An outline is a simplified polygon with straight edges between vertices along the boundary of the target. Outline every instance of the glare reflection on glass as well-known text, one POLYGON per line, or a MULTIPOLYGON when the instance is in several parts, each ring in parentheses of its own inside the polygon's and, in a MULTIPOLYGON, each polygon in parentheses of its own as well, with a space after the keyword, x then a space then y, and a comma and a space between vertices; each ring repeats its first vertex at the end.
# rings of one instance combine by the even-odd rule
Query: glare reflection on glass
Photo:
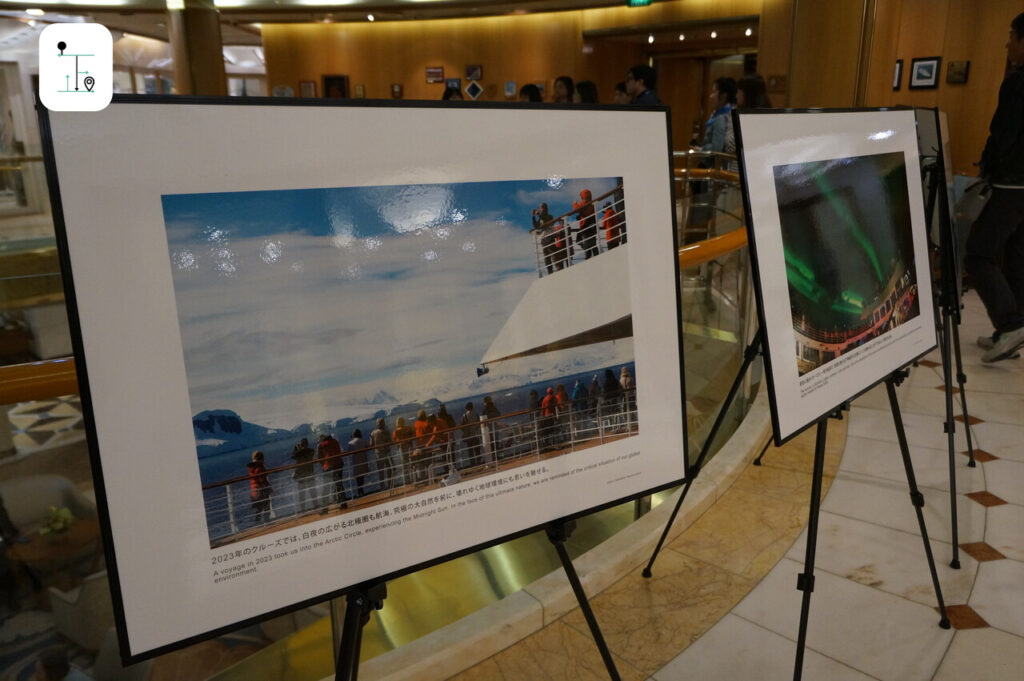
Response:
POLYGON ((264 242, 259 255, 262 261, 267 264, 271 264, 280 260, 283 254, 283 244, 279 241, 274 241, 268 240, 264 242))
POLYGON ((470 241, 467 241, 463 243, 461 248, 464 252, 471 253, 476 251, 476 246, 474 242, 470 241))
POLYGON ((199 266, 198 260, 194 253, 186 249, 174 253, 173 258, 173 262, 178 269, 184 271, 193 271, 198 270, 199 266))
POLYGON ((211 250, 215 263, 214 268, 220 274, 224 276, 233 276, 237 271, 236 256, 232 250, 224 248, 211 250))
POLYGON ((450 218, 451 222, 456 223, 462 222, 466 220, 467 216, 467 212, 460 209, 454 209, 451 214, 450 218))
POLYGON ((380 239, 375 237, 371 237, 364 240, 364 246, 366 250, 370 251, 374 251, 378 249, 383 245, 383 241, 380 239))
POLYGON ((895 134, 895 130, 886 130, 877 132, 868 136, 868 140, 877 141, 882 140, 890 138, 895 134))
POLYGON ((439 257, 437 252, 433 250, 429 250, 425 252, 424 251, 423 256, 424 260, 431 261, 437 261, 439 257))
POLYGON ((290 267, 291 270, 295 272, 302 272, 306 269, 302 262, 294 262, 290 267))
POLYGON ((435 232, 435 237, 441 240, 446 240, 452 235, 452 231, 450 227, 439 227, 435 232))
POLYGON ((360 278, 362 273, 360 265, 358 263, 354 263, 349 265, 344 269, 343 275, 345 279, 356 279, 360 278))
POLYGON ((553 175, 546 180, 549 187, 556 189, 561 188, 565 181, 564 176, 557 175, 553 175))
POLYGON ((443 185, 420 185, 404 187, 399 191, 383 198, 378 212, 381 219, 399 233, 413 233, 432 228, 448 222, 453 210, 453 198, 451 189, 443 185))

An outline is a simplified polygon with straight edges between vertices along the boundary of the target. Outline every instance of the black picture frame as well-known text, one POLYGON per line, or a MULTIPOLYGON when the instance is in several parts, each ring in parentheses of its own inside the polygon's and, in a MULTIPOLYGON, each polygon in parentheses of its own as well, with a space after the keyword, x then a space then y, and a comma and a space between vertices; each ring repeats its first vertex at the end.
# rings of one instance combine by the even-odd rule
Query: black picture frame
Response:
POLYGON ((932 57, 914 58, 911 63, 910 71, 908 79, 908 88, 913 90, 922 89, 934 89, 938 87, 942 59, 940 55, 932 57))
POLYGON ((337 74, 335 75, 322 75, 322 98, 329 99, 347 99, 349 96, 349 77, 346 75, 337 74))
MULTIPOLYGON (((775 445, 783 444, 884 380, 894 371, 924 356, 936 347, 927 246, 920 181, 912 182, 919 155, 913 108, 900 107, 895 109, 734 111, 733 115, 756 302, 775 445), (917 298, 917 311, 890 330, 888 316, 897 314, 889 296, 877 302, 867 323, 874 335, 841 339, 820 338, 796 328, 805 324, 791 304, 794 287, 789 270, 805 273, 803 279, 815 282, 814 263, 801 263, 785 246, 786 233, 805 236, 807 232, 784 226, 781 214, 785 197, 778 192, 779 172, 791 183, 804 171, 796 166, 818 164, 837 167, 878 154, 891 155, 898 150, 902 155, 911 225, 913 280, 908 284, 894 267, 877 275, 888 282, 887 294, 902 302, 912 286, 917 298), (816 341, 844 346, 820 353, 809 365, 804 350, 816 341), (832 138, 813 147, 800 142, 810 134, 832 138)), ((887 205, 857 200, 836 190, 852 192, 825 179, 821 187, 831 187, 829 196, 850 205, 887 205)), ((821 242, 816 252, 832 251, 831 262, 843 258, 844 249, 821 242)), ((822 197, 802 189, 792 195, 797 202, 808 204, 822 197)), ((822 222, 815 230, 822 231, 828 223, 822 222)), ((827 276, 843 282, 836 273, 827 276)), ((857 220, 856 210, 847 220, 857 220)), ((861 224, 875 224, 870 218, 861 224)))
POLYGON ((902 88, 903 59, 897 59, 895 62, 894 69, 892 89, 894 91, 898 91, 902 88))
MULTIPOLYGON (((224 551, 195 553, 195 542, 190 539, 186 550, 181 543, 174 549, 167 547, 182 538, 179 530, 169 536, 151 523, 161 518, 169 524, 189 523, 188 514, 175 513, 149 487, 145 503, 125 505, 125 491, 134 497, 140 491, 139 477, 129 480, 126 470, 119 469, 115 459, 138 452, 111 445, 111 400, 126 405, 125 400, 134 401, 124 391, 109 391, 104 371, 131 361, 121 353, 114 363, 92 334, 101 327, 89 321, 95 308, 91 306, 102 298, 95 288, 96 277, 104 278, 110 275, 90 262, 94 256, 80 249, 85 232, 81 218, 91 220, 77 206, 87 197, 96 198, 90 190, 84 193, 81 186, 81 174, 73 168, 80 162, 65 154, 68 139, 82 134, 78 123, 113 127, 124 137, 127 131, 121 123, 125 120, 144 121, 151 110, 155 120, 144 125, 154 128, 144 135, 148 141, 162 136, 153 130, 168 131, 164 124, 171 118, 181 119, 190 106, 195 112, 214 112, 218 130, 232 130, 231 122, 244 113, 257 114, 260 108, 267 109, 265 123, 291 121, 284 129, 293 131, 287 137, 290 141, 307 140, 305 143, 280 144, 272 152, 247 148, 242 153, 246 161, 231 156, 219 148, 230 143, 227 140, 212 145, 210 137, 194 140, 217 164, 231 163, 237 168, 247 168, 243 173, 285 173, 281 181, 290 187, 300 173, 304 179, 298 181, 321 187, 323 169, 306 168, 306 163, 293 163, 281 157, 282 149, 293 149, 293 153, 323 158, 314 165, 324 164, 347 177, 364 177, 365 169, 345 169, 349 164, 338 164, 333 157, 321 157, 317 145, 308 141, 326 127, 343 124, 338 118, 349 112, 353 118, 367 125, 376 125, 374 136, 363 139, 355 135, 350 143, 361 148, 374 143, 371 140, 390 139, 395 129, 405 129, 400 125, 394 126, 378 120, 384 111, 393 120, 420 121, 424 109, 448 118, 447 125, 457 126, 464 139, 469 129, 460 115, 464 111, 441 102, 384 102, 384 101, 345 100, 344 102, 308 99, 281 100, 272 98, 247 98, 245 99, 219 97, 116 96, 106 111, 111 119, 98 123, 102 115, 87 118, 51 113, 39 106, 44 158, 50 187, 54 221, 68 305, 68 313, 91 460, 96 475, 96 492, 122 656, 127 662, 139 662, 330 598, 336 598, 365 582, 365 578, 346 584, 344 580, 334 581, 336 588, 324 589, 312 597, 287 596, 303 581, 293 577, 263 581, 260 577, 260 599, 253 599, 251 591, 245 591, 244 600, 230 601, 228 604, 248 603, 254 614, 236 619, 233 614, 222 614, 210 599, 203 602, 202 607, 182 604, 204 589, 220 589, 211 575, 221 563, 216 560, 224 551), (194 588, 169 587, 166 578, 183 569, 196 572, 194 575, 178 575, 176 579, 193 581, 197 576, 210 583, 194 588), (126 528, 136 528, 134 531, 159 534, 160 542, 131 541, 124 538, 126 528), (208 613, 203 616, 227 622, 216 627, 192 622, 199 611, 208 613), (154 618, 147 599, 151 597, 170 605, 154 618), (252 163, 253 154, 274 154, 273 162, 252 163), (162 575, 138 571, 139 560, 155 567, 162 575), (162 633, 155 636, 161 643, 153 644, 152 625, 162 633), (181 562, 165 566, 162 562, 164 556, 181 562), (147 632, 141 636, 136 628, 143 623, 147 632), (302 125, 312 116, 317 125, 302 125), (146 512, 148 520, 140 520, 139 512, 146 512), (175 558, 173 552, 186 554, 175 558), (176 623, 165 624, 172 617, 176 623), (151 582, 142 589, 142 582, 151 582), (270 590, 277 590, 272 599, 270 590)), ((666 230, 652 231, 644 248, 652 248, 656 240, 666 242, 644 259, 646 271, 653 259, 660 263, 666 297, 675 296, 673 319, 664 319, 663 309, 644 310, 645 325, 655 321, 664 336, 669 331, 676 346, 671 366, 678 366, 678 375, 665 371, 659 380, 678 387, 679 413, 666 418, 665 391, 645 397, 647 405, 657 409, 660 428, 671 428, 675 440, 678 435, 682 451, 672 448, 657 454, 661 462, 657 479, 648 484, 650 473, 636 473, 644 488, 632 490, 626 495, 602 493, 606 497, 596 504, 537 522, 534 520, 503 534, 471 543, 394 569, 381 570, 373 579, 385 581, 548 527, 551 522, 575 519, 682 483, 689 464, 686 446, 685 381, 682 364, 682 333, 678 310, 681 298, 676 251, 679 246, 675 228, 675 205, 671 180, 671 157, 669 113, 666 107, 638 111, 628 107, 590 106, 575 107, 571 116, 561 122, 562 130, 578 130, 582 119, 584 126, 590 111, 601 115, 592 117, 595 126, 611 125, 603 123, 611 111, 622 116, 613 129, 634 124, 634 119, 643 118, 643 128, 654 128, 647 143, 650 153, 623 169, 636 186, 653 183, 643 194, 660 197, 649 210, 663 214, 666 230)), ((542 123, 566 114, 540 105, 481 104, 474 111, 486 112, 478 116, 476 137, 487 140, 493 127, 488 123, 490 117, 514 123, 524 118, 524 114, 537 119, 531 130, 542 130, 548 127, 542 123)), ((151 247, 162 241, 164 252, 160 257, 166 259, 168 246, 165 235, 152 242, 157 234, 151 230, 160 214, 159 199, 143 219, 148 227, 133 232, 151 247)), ((228 184, 207 188, 205 179, 187 176, 185 183, 206 192, 218 193, 237 182, 248 182, 218 170, 215 176, 228 184)), ((180 148, 182 136, 169 133, 163 139, 177 151, 167 149, 167 155, 194 168, 194 154, 180 148)), ((148 177, 135 177, 136 188, 148 187, 144 192, 158 197, 175 192, 160 182, 152 183, 148 177)), ((150 167, 155 177, 168 178, 169 186, 182 187, 173 178, 183 176, 169 168, 150 167)), ((337 561, 323 565, 316 575, 331 575, 332 580, 341 579, 337 561)), ((160 477, 160 488, 173 495, 182 486, 169 483, 166 477, 160 477)), ((96 163, 119 163, 112 154, 105 162, 94 154, 88 154, 90 167, 96 163)), ((438 117, 430 117, 429 130, 421 131, 420 138, 437 131, 438 117)), ((242 599, 243 587, 238 582, 224 582, 237 592, 236 598, 242 599)), ((628 248, 635 248, 638 241, 643 242, 641 233, 631 234, 628 248)), ((304 553, 302 560, 296 559, 295 567, 308 563, 314 552, 304 553)), ((452 179, 456 182, 472 182, 473 172, 452 179)), ((163 423, 169 420, 162 409, 153 412, 163 423)), ((438 145, 446 145, 446 135, 435 135, 438 145)), ((186 413, 191 409, 182 403, 173 411, 186 413)), ((153 352, 142 344, 134 345, 140 353, 153 352)), ((105 181, 114 188, 120 181, 106 176, 105 181)), ((150 333, 145 324, 135 325, 141 333, 150 333)), ((153 379, 135 375, 133 382, 153 379)), ((418 159, 428 150, 415 150, 418 159)), ((378 565, 381 557, 367 556, 378 565)), ((517 148, 522 145, 522 137, 517 135, 517 148)), ((614 253, 628 253, 622 246, 614 253)), ((145 391, 149 398, 159 391, 145 391)), ((578 499, 567 502, 579 506, 578 499)), ((230 144, 232 150, 244 147, 230 144)), ((645 360, 663 363, 665 359, 645 360)), ((158 314, 169 315, 169 308, 158 314)), ((122 284, 126 279, 115 277, 122 284)), ((431 151, 431 157, 441 152, 431 151)), ((658 447, 651 447, 649 451, 657 451, 658 447)), ((148 257, 156 257, 153 250, 148 257)))
POLYGON ((961 60, 957 61, 948 61, 946 81, 947 84, 966 84, 968 81, 970 64, 970 60, 961 60))

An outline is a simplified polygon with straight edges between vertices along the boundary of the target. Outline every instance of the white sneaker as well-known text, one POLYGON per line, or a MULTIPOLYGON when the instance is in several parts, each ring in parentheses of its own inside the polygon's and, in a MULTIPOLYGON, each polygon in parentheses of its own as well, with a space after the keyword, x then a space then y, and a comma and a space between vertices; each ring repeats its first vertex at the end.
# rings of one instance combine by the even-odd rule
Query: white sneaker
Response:
POLYGON ((993 340, 992 336, 988 335, 983 335, 976 338, 976 342, 978 346, 984 350, 989 350, 995 345, 995 341, 993 340))
POLYGON ((991 363, 1012 357, 1019 350, 1024 346, 1024 326, 1023 327, 1001 334, 998 340, 994 343, 993 347, 984 353, 982 357, 982 362, 991 363))

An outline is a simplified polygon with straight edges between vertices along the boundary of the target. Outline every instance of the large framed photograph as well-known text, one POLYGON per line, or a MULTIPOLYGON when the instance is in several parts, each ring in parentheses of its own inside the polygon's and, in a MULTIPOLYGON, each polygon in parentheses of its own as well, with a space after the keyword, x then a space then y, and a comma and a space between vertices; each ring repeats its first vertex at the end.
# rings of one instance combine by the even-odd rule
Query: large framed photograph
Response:
POLYGON ((466 110, 425 103, 411 106, 338 102, 119 97, 102 113, 41 113, 88 433, 100 480, 97 486, 123 650, 133 660, 344 592, 353 585, 396 576, 462 553, 679 483, 685 472, 685 428, 676 251, 667 111, 484 106, 466 110), (604 154, 592 140, 613 138, 623 129, 634 130, 630 156, 604 154), (331 155, 320 153, 323 130, 359 131, 335 140, 331 155), (134 149, 161 163, 124 163, 134 149))
POLYGON ((776 443, 780 444, 935 346, 935 330, 914 109, 892 110, 739 113, 736 120, 749 233, 776 443))

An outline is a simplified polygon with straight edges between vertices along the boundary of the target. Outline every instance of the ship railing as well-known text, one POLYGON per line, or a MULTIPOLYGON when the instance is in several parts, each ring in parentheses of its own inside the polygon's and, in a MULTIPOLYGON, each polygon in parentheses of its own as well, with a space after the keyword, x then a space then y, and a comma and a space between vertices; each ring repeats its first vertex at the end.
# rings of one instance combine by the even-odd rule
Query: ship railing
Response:
POLYGON ((627 242, 625 204, 621 184, 613 189, 539 225, 530 231, 534 237, 538 277, 544 277, 605 252, 627 242), (583 220, 576 217, 584 206, 591 206, 594 210, 594 224, 586 234, 582 234, 583 220), (606 216, 607 208, 612 209, 606 216))
POLYGON ((202 486, 211 541, 219 544, 318 513, 356 511, 398 498, 418 494, 426 488, 453 485, 465 478, 486 476, 514 466, 584 449, 638 432, 635 388, 566 402, 560 408, 523 410, 492 418, 480 417, 479 423, 438 429, 430 434, 352 450, 307 462, 273 467, 264 472, 239 476, 202 486), (253 498, 251 481, 265 475, 270 485, 269 512, 262 511, 267 499, 253 498))

